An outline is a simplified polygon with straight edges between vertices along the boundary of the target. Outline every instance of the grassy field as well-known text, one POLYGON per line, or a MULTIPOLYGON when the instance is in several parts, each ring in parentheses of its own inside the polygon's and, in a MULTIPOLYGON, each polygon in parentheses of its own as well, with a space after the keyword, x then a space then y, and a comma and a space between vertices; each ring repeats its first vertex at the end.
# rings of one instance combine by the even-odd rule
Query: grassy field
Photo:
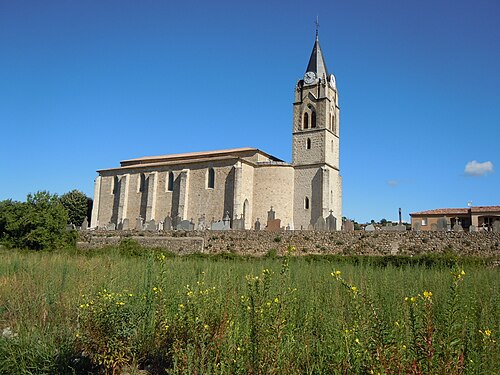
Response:
POLYGON ((449 266, 450 260, 430 266, 415 264, 405 265, 395 259, 382 263, 374 258, 310 258, 289 256, 254 259, 223 257, 172 257, 159 251, 142 251, 130 245, 84 255, 72 252, 50 253, 0 251, 0 374, 140 373, 232 374, 498 374, 500 316, 499 299, 499 274, 497 269, 477 261, 461 260, 454 266, 449 266))

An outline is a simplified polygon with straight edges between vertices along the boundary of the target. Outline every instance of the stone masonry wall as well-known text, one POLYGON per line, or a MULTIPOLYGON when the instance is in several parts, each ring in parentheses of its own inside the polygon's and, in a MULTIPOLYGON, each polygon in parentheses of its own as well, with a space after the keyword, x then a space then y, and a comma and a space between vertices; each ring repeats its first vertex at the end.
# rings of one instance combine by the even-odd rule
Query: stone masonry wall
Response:
POLYGON ((232 252, 242 254, 261 256, 274 249, 280 254, 284 254, 289 246, 295 246, 297 255, 314 254, 373 255, 415 255, 433 252, 440 253, 452 250, 459 255, 478 256, 491 256, 500 254, 500 233, 486 232, 400 232, 326 232, 304 231, 273 232, 263 231, 200 231, 188 232, 180 231, 158 232, 114 231, 88 231, 80 233, 79 248, 97 248, 109 244, 116 244, 123 238, 131 237, 146 247, 163 247, 180 254, 197 252, 210 253, 232 252))

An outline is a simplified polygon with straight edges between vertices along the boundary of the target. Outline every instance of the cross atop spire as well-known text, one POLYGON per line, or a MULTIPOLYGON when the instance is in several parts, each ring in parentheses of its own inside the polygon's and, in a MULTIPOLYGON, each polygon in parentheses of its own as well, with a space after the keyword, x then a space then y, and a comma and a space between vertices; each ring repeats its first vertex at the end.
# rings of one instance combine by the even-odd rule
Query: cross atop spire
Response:
POLYGON ((316 29, 316 40, 318 40, 319 26, 320 26, 319 22, 319 18, 317 15, 315 23, 316 29))

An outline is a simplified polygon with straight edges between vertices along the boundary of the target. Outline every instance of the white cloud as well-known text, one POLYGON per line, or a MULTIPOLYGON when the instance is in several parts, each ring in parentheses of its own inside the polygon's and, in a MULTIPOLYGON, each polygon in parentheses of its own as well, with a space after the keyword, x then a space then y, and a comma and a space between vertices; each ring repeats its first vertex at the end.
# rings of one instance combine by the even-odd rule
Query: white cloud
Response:
POLYGON ((465 167, 465 174, 469 176, 481 176, 493 172, 493 164, 491 161, 487 161, 482 163, 480 163, 475 160, 468 162, 465 167))
POLYGON ((393 180, 388 180, 387 183, 390 187, 394 187, 398 186, 400 182, 398 180, 392 179, 393 180))

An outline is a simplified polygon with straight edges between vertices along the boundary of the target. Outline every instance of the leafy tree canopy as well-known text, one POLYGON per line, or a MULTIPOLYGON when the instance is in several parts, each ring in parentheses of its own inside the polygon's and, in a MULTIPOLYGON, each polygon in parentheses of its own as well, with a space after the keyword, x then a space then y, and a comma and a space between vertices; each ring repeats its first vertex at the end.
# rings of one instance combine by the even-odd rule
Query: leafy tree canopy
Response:
POLYGON ((9 246, 13 247, 37 250, 54 249, 66 245, 72 241, 71 236, 66 230, 66 226, 68 221, 68 215, 57 195, 53 195, 45 191, 40 191, 34 194, 28 194, 26 202, 19 202, 8 200, 0 202, 0 240, 9 246))
POLYGON ((68 213, 69 222, 77 226, 81 226, 88 212, 88 202, 89 198, 82 192, 75 189, 63 195, 59 198, 62 204, 68 213))

